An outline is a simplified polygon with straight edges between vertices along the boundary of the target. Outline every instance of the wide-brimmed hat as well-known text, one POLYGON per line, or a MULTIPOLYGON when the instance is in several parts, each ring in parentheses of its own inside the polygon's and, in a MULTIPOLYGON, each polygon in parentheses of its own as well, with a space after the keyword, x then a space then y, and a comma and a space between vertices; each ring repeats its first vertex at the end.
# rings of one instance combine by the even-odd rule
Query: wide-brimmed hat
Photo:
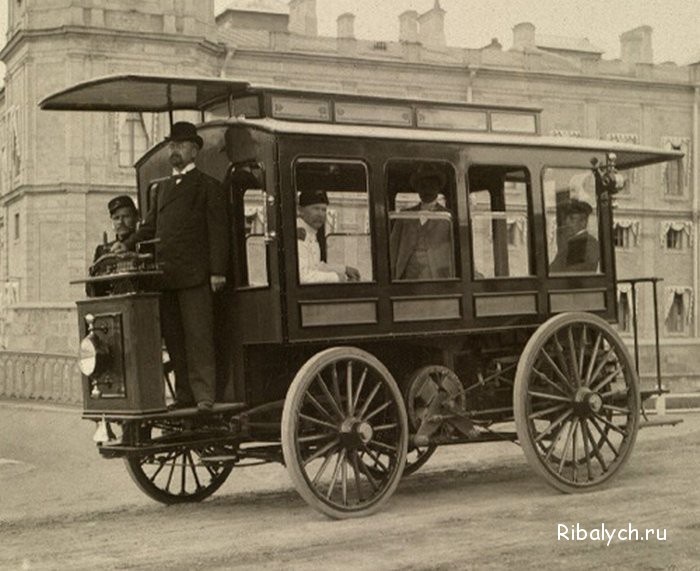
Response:
POLYGON ((438 186, 438 190, 442 190, 447 182, 447 178, 444 171, 429 163, 423 163, 411 174, 409 182, 410 185, 414 190, 419 191, 427 180, 435 180, 438 186))
POLYGON ((190 141, 195 143, 201 149, 203 146, 203 139, 197 133, 195 125, 189 122, 181 121, 183 122, 177 122, 172 125, 171 132, 169 136, 165 140, 169 142, 177 142, 190 141))
POLYGON ((579 200, 574 198, 575 199, 571 199, 563 205, 563 211, 565 215, 574 214, 582 214, 586 216, 590 216, 593 210, 592 206, 587 202, 579 200))
POLYGON ((126 195, 121 195, 114 198, 109 201, 107 206, 109 211, 110 217, 117 210, 124 207, 131 208, 134 212, 138 212, 136 206, 133 200, 130 196, 126 195))
POLYGON ((321 190, 304 190, 299 193, 299 198, 298 203, 300 207, 310 206, 316 204, 324 204, 328 205, 329 203, 328 197, 325 191, 321 190))

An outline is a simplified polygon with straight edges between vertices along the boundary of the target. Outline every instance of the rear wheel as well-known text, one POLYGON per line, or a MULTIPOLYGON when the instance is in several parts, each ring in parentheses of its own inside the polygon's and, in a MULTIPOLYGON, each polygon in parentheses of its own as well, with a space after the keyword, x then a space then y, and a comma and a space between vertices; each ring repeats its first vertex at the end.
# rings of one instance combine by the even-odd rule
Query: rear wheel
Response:
POLYGON ((393 494, 401 477, 406 459, 408 433, 406 411, 398 386, 386 367, 374 356, 357 348, 338 347, 323 351, 314 356, 299 370, 288 391, 282 417, 282 445, 285 462, 295 488, 312 507, 333 518, 361 517, 376 512, 393 494))
POLYGON ((565 492, 584 491, 606 483, 620 470, 627 460, 635 443, 639 420, 640 400, 637 377, 627 350, 616 331, 600 317, 584 313, 569 313, 556 316, 542 325, 528 341, 517 367, 514 395, 514 414, 519 440, 529 464, 554 487, 565 492))

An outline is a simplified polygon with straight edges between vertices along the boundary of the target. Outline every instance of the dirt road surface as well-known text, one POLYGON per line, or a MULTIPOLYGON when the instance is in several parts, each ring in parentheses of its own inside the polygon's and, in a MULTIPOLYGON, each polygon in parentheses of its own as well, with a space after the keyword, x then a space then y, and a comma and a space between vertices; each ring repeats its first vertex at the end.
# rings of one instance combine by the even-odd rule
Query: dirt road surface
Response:
POLYGON ((166 507, 149 500, 133 485, 120 460, 102 460, 95 451, 91 440, 94 424, 80 420, 78 410, 0 402, 0 569, 401 569, 568 568, 700 569, 700 414, 686 414, 682 426, 642 430, 630 462, 608 488, 587 494, 563 495, 548 486, 530 470, 520 449, 512 443, 482 444, 441 448, 422 470, 404 480, 382 513, 363 519, 333 522, 307 507, 292 488, 284 467, 274 465, 234 470, 225 485, 212 498, 200 504, 166 507), (623 541, 618 535, 610 542, 557 540, 558 524, 588 530, 637 528, 643 536, 647 527, 665 535, 667 540, 623 541))

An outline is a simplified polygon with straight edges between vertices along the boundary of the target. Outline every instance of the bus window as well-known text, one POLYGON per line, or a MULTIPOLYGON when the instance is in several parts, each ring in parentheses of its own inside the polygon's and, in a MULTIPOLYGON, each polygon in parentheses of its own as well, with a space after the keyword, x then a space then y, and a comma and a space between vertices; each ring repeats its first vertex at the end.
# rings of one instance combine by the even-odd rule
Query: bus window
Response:
POLYGON ((595 179, 590 169, 576 169, 546 168, 543 173, 543 186, 548 234, 549 275, 572 273, 600 273, 600 247, 598 238, 598 220, 596 204, 595 179))
POLYGON ((268 285, 268 268, 267 251, 265 239, 266 215, 264 185, 264 173, 261 165, 253 162, 233 167, 230 173, 230 186, 234 199, 234 207, 233 228, 237 243, 236 253, 239 259, 237 261, 241 278, 241 285, 249 287, 263 287, 268 285))
POLYGON ((387 163, 387 193, 389 208, 391 278, 395 281, 448 279, 456 277, 455 234, 456 211, 454 170, 448 163, 433 161, 392 160, 387 163))
POLYGON ((468 172, 468 185, 473 254, 474 279, 485 279, 497 277, 530 277, 534 266, 530 244, 531 181, 528 169, 519 166, 477 165, 471 167, 468 172))
POLYGON ((297 249, 299 278, 300 284, 373 281, 372 248, 370 229, 369 201, 367 167, 363 162, 350 160, 300 159, 295 163, 294 172, 297 201, 297 249))

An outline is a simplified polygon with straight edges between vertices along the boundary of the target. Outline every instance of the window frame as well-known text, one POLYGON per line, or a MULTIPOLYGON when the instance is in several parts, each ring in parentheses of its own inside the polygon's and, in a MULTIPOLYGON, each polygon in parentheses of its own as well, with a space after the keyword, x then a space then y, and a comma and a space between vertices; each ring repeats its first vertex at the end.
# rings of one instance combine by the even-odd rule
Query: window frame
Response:
MULTIPOLYGON (((550 248, 548 232, 549 224, 545 185, 545 172, 548 170, 573 170, 586 171, 594 176, 592 169, 588 167, 564 165, 553 165, 544 164, 541 169, 540 176, 542 207, 543 227, 545 234, 544 238, 546 265, 546 275, 548 279, 558 279, 564 277, 576 277, 597 278, 608 275, 608 269, 604 266, 605 254, 602 238, 604 234, 602 224, 603 217, 599 209, 599 198, 597 192, 597 188, 594 188, 595 196, 595 201, 594 210, 597 221, 596 236, 599 246, 599 271, 589 272, 559 272, 552 274, 550 271, 550 266, 553 261, 550 257, 550 248)), ((614 225, 611 225, 611 236, 614 232, 614 225)), ((613 249, 616 249, 613 243, 613 249)))
POLYGON ((461 260, 461 248, 459 232, 460 220, 459 216, 458 197, 459 188, 458 183, 458 170, 452 161, 441 158, 422 157, 416 156, 411 157, 393 156, 386 159, 383 164, 382 188, 384 192, 384 201, 386 237, 386 253, 387 273, 390 285, 401 284, 425 284, 461 282, 463 278, 463 270, 461 260), (416 165, 428 163, 438 163, 443 166, 447 166, 452 178, 448 178, 446 186, 452 185, 451 191, 453 195, 445 198, 451 198, 450 211, 452 215, 452 233, 454 276, 445 278, 423 279, 394 279, 391 274, 391 249, 390 245, 391 225, 390 212, 396 212, 396 197, 399 193, 394 194, 394 210, 390 210, 389 175, 389 165, 393 162, 402 162, 416 165))
MULTIPOLYGON (((501 163, 494 161, 480 161, 467 164, 464 172, 465 182, 467 217, 469 238, 470 270, 470 281, 476 283, 483 283, 495 280, 501 281, 506 280, 531 280, 538 277, 534 231, 535 221, 535 194, 533 172, 531 166, 525 163, 517 164, 510 162, 501 163), (469 177, 470 170, 474 167, 499 167, 511 169, 520 169, 528 175, 525 192, 527 200, 527 227, 525 231, 525 238, 523 242, 527 249, 528 255, 529 274, 524 276, 508 276, 476 277, 476 272, 474 248, 475 244, 472 220, 472 209, 470 200, 471 188, 469 177)), ((516 247, 509 244, 508 238, 507 209, 506 212, 506 247, 509 252, 513 251, 516 247)), ((504 200, 507 190, 504 183, 503 189, 504 200)))
MULTIPOLYGON (((364 170, 367 200, 366 204, 369 223, 370 253, 372 280, 363 280, 356 282, 322 282, 302 283, 299 274, 299 256, 298 241, 295 235, 293 251, 294 265, 295 287, 304 289, 316 286, 339 286, 352 287, 372 285, 377 283, 376 234, 373 230, 375 226, 375 221, 373 203, 373 198, 371 190, 370 167, 368 160, 364 157, 340 157, 334 156, 301 154, 294 157, 291 166, 291 177, 294 209, 292 213, 293 219, 293 227, 296 228, 296 223, 298 203, 298 181, 297 176, 299 163, 331 163, 358 164, 362 166, 364 170)), ((334 191, 327 191, 331 195, 334 191)), ((349 193, 358 191, 345 191, 349 193)))

